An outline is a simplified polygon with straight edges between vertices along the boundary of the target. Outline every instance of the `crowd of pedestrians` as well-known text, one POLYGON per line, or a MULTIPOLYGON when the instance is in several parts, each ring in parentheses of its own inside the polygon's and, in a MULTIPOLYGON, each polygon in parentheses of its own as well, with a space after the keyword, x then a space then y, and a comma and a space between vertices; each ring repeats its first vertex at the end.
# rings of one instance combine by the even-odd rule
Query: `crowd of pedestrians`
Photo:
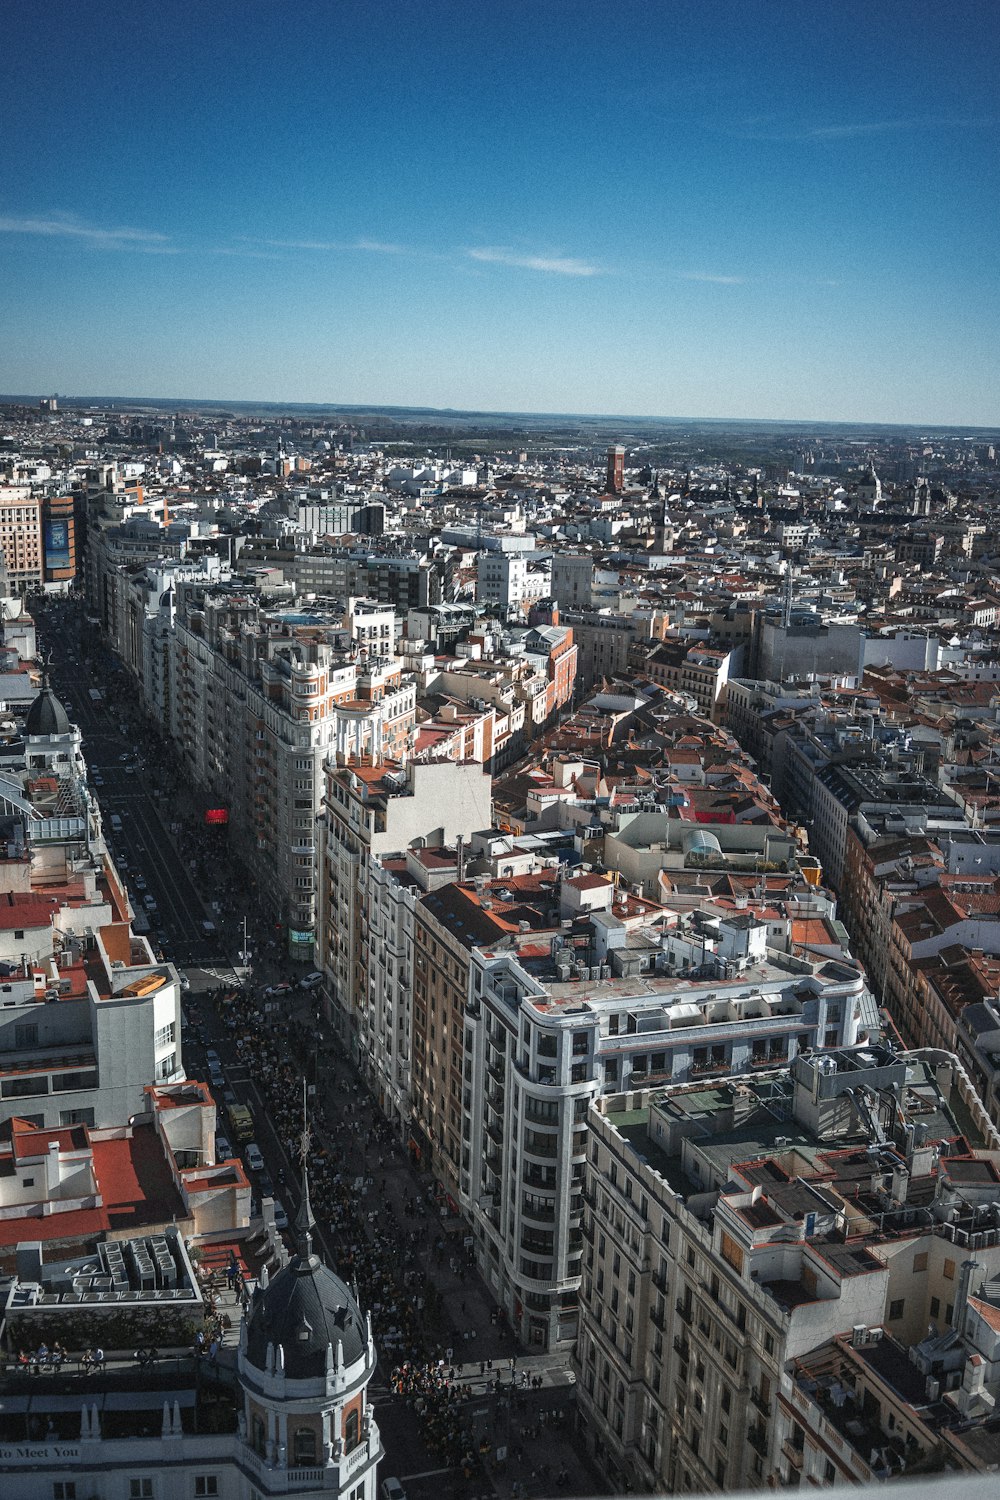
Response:
MULTIPOLYGON (((310 1108, 308 1166, 312 1212, 332 1252, 337 1273, 356 1288, 362 1305, 370 1312, 379 1347, 404 1360, 424 1360, 430 1351, 428 1331, 419 1314, 427 1309, 429 1282, 421 1262, 421 1252, 438 1253, 421 1204, 411 1201, 400 1216, 382 1193, 387 1169, 402 1162, 401 1149, 343 1063, 327 1072, 322 1093, 310 1108)), ((302 1135, 301 1082, 305 1053, 316 1045, 311 1026, 283 1015, 265 1015, 264 1001, 254 990, 241 987, 214 992, 215 1003, 260 1094, 269 1119, 290 1163, 299 1164, 302 1135)))
POLYGON ((445 1465, 460 1465, 468 1478, 486 1453, 478 1450, 470 1435, 465 1408, 473 1394, 471 1386, 456 1383, 442 1362, 427 1362, 420 1364, 408 1361, 392 1369, 389 1388, 421 1417, 427 1446, 431 1453, 445 1465))

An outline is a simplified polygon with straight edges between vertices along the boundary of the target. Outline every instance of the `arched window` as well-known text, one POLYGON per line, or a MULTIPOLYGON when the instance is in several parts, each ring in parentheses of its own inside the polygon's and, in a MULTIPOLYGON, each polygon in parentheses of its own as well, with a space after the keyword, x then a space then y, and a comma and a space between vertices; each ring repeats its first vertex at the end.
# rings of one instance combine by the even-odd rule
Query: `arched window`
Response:
POLYGON ((254 1414, 252 1418, 251 1431, 251 1445, 255 1452, 262 1456, 264 1455, 266 1438, 264 1421, 260 1415, 254 1414))
POLYGON ((307 1465, 312 1465, 316 1463, 316 1434, 314 1429, 310 1427, 301 1427, 295 1430, 293 1437, 293 1464, 298 1466, 307 1465))
POLYGON ((350 1452, 359 1442, 360 1419, 358 1409, 352 1409, 347 1416, 345 1426, 345 1451, 350 1452))

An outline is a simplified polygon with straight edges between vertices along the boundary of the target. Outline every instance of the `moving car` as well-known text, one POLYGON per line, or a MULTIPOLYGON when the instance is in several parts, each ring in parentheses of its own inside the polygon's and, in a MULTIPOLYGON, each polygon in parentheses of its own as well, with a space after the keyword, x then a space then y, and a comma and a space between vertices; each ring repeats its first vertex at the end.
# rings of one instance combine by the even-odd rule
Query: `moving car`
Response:
POLYGON ((311 990, 319 987, 322 985, 324 977, 320 971, 313 971, 303 976, 299 981, 299 987, 304 990, 311 990))
POLYGON ((407 1500, 406 1493, 398 1478, 388 1477, 381 1483, 381 1493, 384 1500, 407 1500))
POLYGON ((222 1064, 218 1053, 213 1049, 206 1051, 206 1061, 210 1069, 214 1066, 218 1068, 222 1064))
POLYGON ((237 1103, 228 1105, 228 1115, 231 1128, 235 1139, 239 1142, 251 1141, 254 1133, 254 1124, 252 1114, 247 1106, 237 1103))
POLYGON ((216 1156, 218 1161, 224 1161, 232 1158, 235 1154, 231 1144, 227 1138, 223 1135, 216 1135, 216 1156))
POLYGON ((274 1219, 275 1227, 280 1231, 286 1231, 289 1226, 289 1222, 287 1214, 280 1200, 274 1199, 274 1219))
POLYGON ((259 1147, 254 1141, 247 1145, 244 1155, 248 1166, 255 1173, 263 1171, 264 1167, 264 1160, 259 1147))

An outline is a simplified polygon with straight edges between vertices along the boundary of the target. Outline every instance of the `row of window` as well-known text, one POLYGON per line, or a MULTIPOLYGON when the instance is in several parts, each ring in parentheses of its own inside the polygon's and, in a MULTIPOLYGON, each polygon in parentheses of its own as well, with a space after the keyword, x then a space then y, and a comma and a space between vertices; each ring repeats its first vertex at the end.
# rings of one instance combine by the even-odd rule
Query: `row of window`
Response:
MULTIPOLYGON (((194 1476, 191 1493, 195 1500, 206 1500, 219 1494, 219 1476, 210 1474, 194 1476)), ((153 1476, 140 1476, 129 1478, 129 1500, 155 1500, 156 1493, 153 1476)), ((78 1483, 74 1480, 59 1480, 53 1482, 52 1493, 52 1500, 82 1500, 82 1496, 78 1494, 78 1483)))

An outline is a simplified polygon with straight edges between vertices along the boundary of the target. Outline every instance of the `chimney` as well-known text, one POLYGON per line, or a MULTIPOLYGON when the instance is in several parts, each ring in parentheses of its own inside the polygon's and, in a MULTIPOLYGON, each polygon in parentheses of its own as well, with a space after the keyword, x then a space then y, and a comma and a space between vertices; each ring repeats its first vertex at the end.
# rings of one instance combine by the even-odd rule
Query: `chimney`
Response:
POLYGON ((963 1261, 960 1268, 959 1281, 954 1304, 951 1326, 956 1332, 961 1333, 966 1307, 974 1271, 981 1269, 980 1263, 973 1259, 963 1261))

